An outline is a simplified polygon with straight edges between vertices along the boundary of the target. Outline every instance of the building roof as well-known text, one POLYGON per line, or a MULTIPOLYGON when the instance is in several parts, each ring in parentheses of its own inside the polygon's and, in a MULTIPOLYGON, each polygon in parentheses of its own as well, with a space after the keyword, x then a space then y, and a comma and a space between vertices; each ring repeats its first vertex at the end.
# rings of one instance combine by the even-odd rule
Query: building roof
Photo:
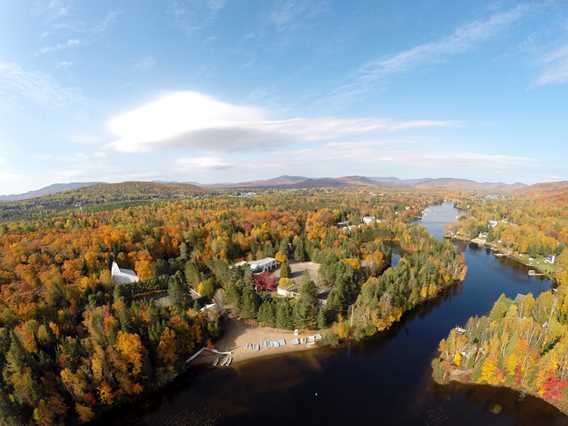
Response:
POLYGON ((252 269, 253 268, 265 266, 273 263, 276 262, 276 259, 271 257, 261 259, 257 260, 248 262, 248 263, 252 269))
POLYGON ((139 279, 135 272, 129 269, 124 268, 120 268, 116 262, 113 262, 111 270, 111 274, 113 279, 113 282, 117 284, 133 283, 139 281, 139 279))

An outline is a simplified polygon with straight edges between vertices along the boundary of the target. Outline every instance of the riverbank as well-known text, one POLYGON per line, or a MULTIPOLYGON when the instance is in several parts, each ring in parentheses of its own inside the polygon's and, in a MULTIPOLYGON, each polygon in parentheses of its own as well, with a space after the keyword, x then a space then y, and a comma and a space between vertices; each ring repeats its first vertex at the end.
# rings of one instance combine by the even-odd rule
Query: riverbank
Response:
POLYGON ((460 235, 446 233, 444 237, 456 241, 461 241, 475 244, 481 247, 487 248, 494 252, 494 255, 498 257, 505 257, 518 263, 528 267, 554 281, 555 279, 555 270, 554 265, 547 264, 546 262, 533 259, 527 255, 515 252, 493 242, 488 242, 480 237, 470 238, 460 235))
POLYGON ((467 370, 453 367, 455 368, 445 369, 447 376, 442 378, 437 376, 436 374, 433 374, 433 380, 438 384, 443 385, 447 385, 452 382, 459 383, 464 385, 477 386, 481 385, 485 386, 489 386, 496 389, 501 389, 505 388, 519 393, 523 395, 529 395, 535 398, 537 398, 555 407, 563 413, 563 414, 568 415, 568 402, 549 399, 544 399, 543 396, 526 388, 509 385, 499 384, 501 385, 493 385, 483 382, 477 382, 466 380, 469 377, 471 377, 472 370, 467 370))
MULTIPOLYGON (((318 343, 302 344, 292 344, 293 339, 307 338, 322 332, 310 331, 302 331, 297 334, 289 330, 257 326, 250 324, 242 320, 233 319, 229 319, 226 326, 223 336, 216 342, 215 348, 221 352, 231 352, 232 360, 232 365, 255 359, 287 353, 307 351, 320 347, 318 343), (284 338, 285 344, 278 347, 266 348, 262 348, 264 340, 279 341, 284 338), (250 345, 258 345, 259 350, 252 350, 250 345)), ((194 364, 207 365, 212 365, 217 356, 210 353, 205 353, 196 360, 194 364)))

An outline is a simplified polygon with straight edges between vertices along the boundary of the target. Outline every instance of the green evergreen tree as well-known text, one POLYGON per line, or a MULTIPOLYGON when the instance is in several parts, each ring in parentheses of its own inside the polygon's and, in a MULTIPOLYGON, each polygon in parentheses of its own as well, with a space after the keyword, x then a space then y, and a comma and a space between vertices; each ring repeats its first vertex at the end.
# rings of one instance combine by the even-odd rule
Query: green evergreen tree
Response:
POLYGON ((319 305, 317 295, 317 290, 315 284, 306 276, 304 276, 300 294, 294 308, 294 313, 295 325, 301 328, 314 329, 317 325, 318 311, 319 305))
POLYGON ((257 313, 259 305, 259 296, 254 290, 251 285, 246 285, 243 290, 241 298, 240 311, 242 317, 248 319, 252 319, 256 318, 257 313))
POLYGON ((274 304, 271 300, 267 299, 268 300, 263 301, 258 311, 257 317, 258 321, 264 325, 270 326, 274 326, 276 317, 275 313, 274 304))
POLYGON ((180 257, 179 255, 180 260, 186 261, 188 259, 189 255, 189 250, 187 244, 184 242, 183 241, 180 245, 180 257))
POLYGON ((294 260, 298 262, 301 262, 305 260, 305 250, 303 237, 298 237, 298 236, 294 238, 294 260))
POLYGON ((198 285, 201 280, 201 275, 199 269, 196 264, 192 261, 187 261, 184 269, 186 281, 189 286, 194 288, 198 285))
POLYGON ((293 328, 294 324, 292 316, 292 310, 289 301, 286 299, 282 299, 277 302, 276 313, 276 325, 278 328, 289 329, 293 328))
POLYGON ((169 278, 168 283, 168 295, 173 306, 180 308, 185 307, 186 301, 186 294, 184 286, 179 277, 174 276, 169 278))

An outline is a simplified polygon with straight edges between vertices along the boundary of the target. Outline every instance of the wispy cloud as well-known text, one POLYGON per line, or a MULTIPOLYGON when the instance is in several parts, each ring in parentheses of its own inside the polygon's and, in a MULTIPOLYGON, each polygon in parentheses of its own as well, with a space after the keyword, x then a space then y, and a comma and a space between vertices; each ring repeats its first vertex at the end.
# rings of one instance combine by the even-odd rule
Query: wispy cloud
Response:
POLYGON ((82 42, 78 39, 74 38, 72 39, 68 39, 67 41, 48 46, 43 47, 36 52, 36 56, 39 56, 60 51, 65 50, 71 48, 75 48, 80 46, 82 42))
POLYGON ((51 23, 66 17, 69 15, 71 8, 71 0, 51 0, 44 2, 35 2, 32 10, 35 14, 43 18, 46 22, 51 23))
POLYGON ((146 71, 151 69, 155 67, 157 62, 156 61, 152 56, 146 56, 137 61, 134 65, 134 68, 137 70, 146 71))
POLYGON ((56 69, 66 70, 72 67, 73 65, 73 63, 69 61, 61 61, 56 64, 56 69))
POLYGON ((176 92, 109 119, 106 127, 116 138, 111 144, 112 149, 127 152, 139 152, 157 150, 170 147, 188 147, 211 151, 238 152, 245 150, 264 149, 293 143, 332 140, 341 137, 419 129, 454 127, 457 123, 446 121, 422 120, 397 121, 372 118, 305 117, 286 119, 272 119, 268 112, 260 108, 230 104, 196 92, 176 92))
POLYGON ((286 0, 278 3, 272 11, 270 18, 271 23, 280 31, 296 28, 302 20, 309 19, 314 19, 329 10, 329 4, 327 0, 286 0))
POLYGON ((315 167, 321 167, 323 172, 332 175, 339 170, 371 170, 388 166, 395 170, 414 170, 421 171, 424 176, 434 176, 443 171, 454 176, 463 176, 465 172, 470 175, 504 172, 511 172, 511 176, 523 176, 529 168, 536 170, 541 164, 536 160, 522 156, 473 152, 455 152, 439 154, 416 152, 425 144, 417 144, 411 148, 403 146, 406 141, 388 140, 379 140, 375 142, 359 143, 328 143, 313 147, 279 152, 266 156, 263 162, 270 164, 274 167, 279 167, 284 170, 297 167, 304 170, 311 164, 315 167), (314 158, 319 159, 316 164, 314 158))
POLYGON ((170 12, 174 17, 177 25, 185 32, 189 34, 203 29, 209 26, 215 19, 218 13, 226 6, 226 0, 175 0, 170 3, 170 12))
POLYGON ((233 165, 227 162, 220 158, 216 157, 195 157, 193 158, 181 158, 176 161, 177 168, 181 171, 190 171, 193 169, 211 169, 215 170, 226 169, 233 167, 233 165))
POLYGON ((423 64, 437 62, 452 56, 464 53, 476 44, 494 37, 501 31, 509 27, 526 15, 529 10, 529 6, 521 5, 505 12, 496 13, 484 19, 471 22, 459 27, 447 36, 436 41, 421 44, 395 54, 370 61, 360 67, 353 77, 346 83, 334 91, 331 96, 340 98, 358 95, 368 91, 376 84, 398 73, 404 72, 423 64))
POLYGON ((83 35, 87 37, 94 37, 103 34, 110 29, 112 25, 116 23, 121 15, 120 11, 113 10, 106 13, 102 19, 94 23, 91 23, 71 18, 62 19, 57 22, 52 24, 51 27, 52 31, 66 31, 72 33, 83 35))
POLYGON ((437 164, 441 163, 454 165, 459 167, 464 166, 470 167, 471 166, 483 168, 488 167, 515 168, 538 165, 538 161, 530 157, 506 155, 494 154, 483 154, 467 152, 462 153, 446 154, 431 154, 425 155, 421 158, 432 163, 437 164))
POLYGON ((46 74, 41 72, 25 70, 17 64, 6 62, 0 62, 0 97, 3 103, 9 103, 13 105, 20 105, 22 100, 27 100, 44 107, 59 107, 79 102, 83 99, 80 90, 63 86, 57 83, 53 78, 46 74))
POLYGON ((565 45, 544 55, 541 59, 542 70, 536 81, 536 86, 543 86, 547 85, 568 83, 568 45, 565 45))

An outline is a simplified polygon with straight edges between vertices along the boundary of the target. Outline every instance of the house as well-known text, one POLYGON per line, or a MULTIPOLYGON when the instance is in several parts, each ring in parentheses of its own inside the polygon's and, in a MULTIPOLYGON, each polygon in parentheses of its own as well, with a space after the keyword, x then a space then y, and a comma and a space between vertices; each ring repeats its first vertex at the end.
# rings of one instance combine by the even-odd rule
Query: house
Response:
POLYGON ((206 305, 200 309, 200 312, 203 312, 213 310, 217 311, 218 309, 218 307, 216 303, 211 303, 206 305))
POLYGON ((195 290, 191 288, 190 288, 189 292, 192 299, 193 300, 197 300, 201 298, 203 296, 200 293, 195 290))
POLYGON ((382 221, 373 216, 365 216, 362 218, 362 222, 367 225, 373 223, 381 223, 382 221))
POLYGON ((552 265, 555 264, 556 258, 556 256, 555 255, 551 255, 547 257, 546 257, 544 261, 547 263, 552 264, 552 265))
POLYGON ((278 263, 275 258, 270 257, 265 258, 253 261, 242 261, 235 264, 234 267, 240 267, 246 265, 248 265, 253 273, 272 272, 278 268, 278 263))
POLYGON ((275 271, 278 267, 278 263, 275 258, 270 257, 262 259, 248 262, 250 268, 253 273, 270 272, 275 271))
POLYGON ((284 297, 291 298, 295 298, 298 294, 299 293, 295 290, 296 289, 291 287, 287 288, 279 285, 277 288, 277 295, 284 297))
POLYGON ((111 273, 112 279, 113 284, 127 284, 139 282, 139 278, 134 271, 128 269, 120 268, 116 262, 113 262, 111 269, 111 273))
POLYGON ((488 224, 491 228, 495 228, 499 223, 498 221, 494 220, 490 220, 488 223, 488 224))

